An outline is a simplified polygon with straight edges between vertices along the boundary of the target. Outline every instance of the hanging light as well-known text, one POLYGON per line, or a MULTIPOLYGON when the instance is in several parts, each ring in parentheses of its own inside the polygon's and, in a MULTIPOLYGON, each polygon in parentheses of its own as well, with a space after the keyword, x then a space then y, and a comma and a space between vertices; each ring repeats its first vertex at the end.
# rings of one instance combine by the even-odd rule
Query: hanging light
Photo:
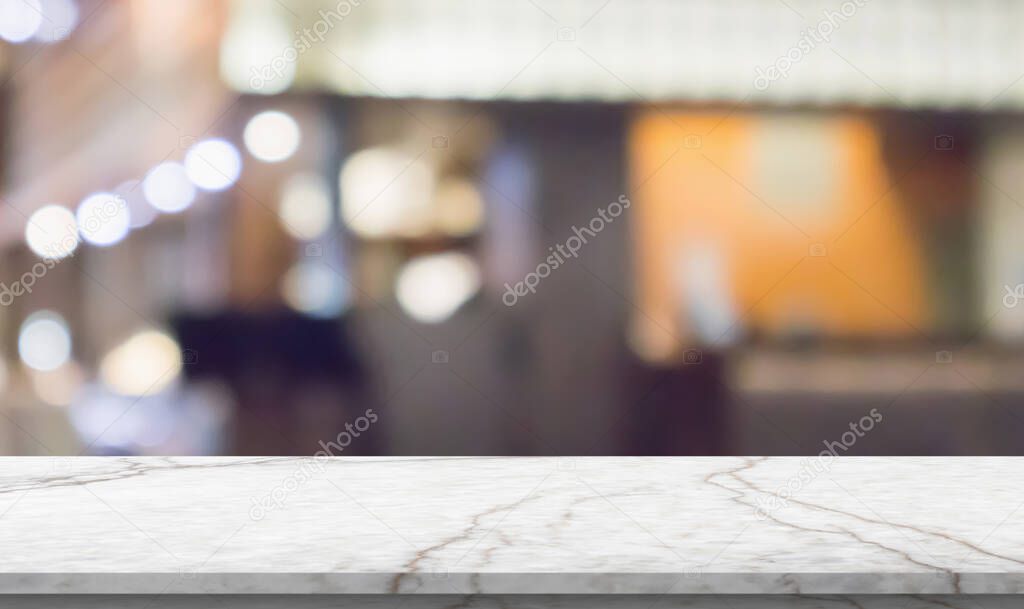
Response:
POLYGON ((262 161, 273 163, 284 161, 292 156, 298 148, 301 138, 299 127, 295 120, 289 115, 280 111, 273 110, 260 113, 250 119, 244 130, 243 135, 245 146, 252 156, 262 161))
POLYGON ((60 367, 70 360, 72 345, 70 331, 64 319, 58 314, 51 311, 43 310, 30 315, 22 324, 19 333, 18 348, 21 359, 28 367, 38 371, 52 371, 60 367))
POLYGON ((61 259, 73 254, 79 243, 78 225, 74 214, 66 208, 60 205, 52 204, 43 207, 35 211, 28 220, 25 231, 25 242, 34 253, 43 258, 54 259, 61 259))
POLYGON ((190 181, 184 166, 176 162, 165 162, 152 169, 144 179, 142 187, 145 198, 155 209, 165 213, 178 213, 188 208, 194 200, 196 192, 194 184, 190 181))
POLYGON ((187 175, 194 185, 204 190, 213 191, 221 191, 231 186, 237 181, 241 171, 241 158, 235 146, 223 139, 209 139, 197 143, 187 152, 184 163, 187 175))

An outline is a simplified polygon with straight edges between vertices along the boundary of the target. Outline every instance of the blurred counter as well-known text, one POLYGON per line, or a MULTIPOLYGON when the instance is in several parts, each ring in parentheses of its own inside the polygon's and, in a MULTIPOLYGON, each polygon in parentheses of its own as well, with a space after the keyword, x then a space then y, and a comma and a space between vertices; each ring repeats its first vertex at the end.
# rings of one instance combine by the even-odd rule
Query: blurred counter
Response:
POLYGON ((734 353, 730 360, 731 385, 742 392, 779 393, 787 392, 873 394, 948 392, 989 392, 1024 391, 1024 352, 996 347, 975 347, 952 350, 939 345, 918 347, 896 346, 888 349, 884 348, 856 347, 829 349, 775 349, 764 347, 745 348, 734 353))

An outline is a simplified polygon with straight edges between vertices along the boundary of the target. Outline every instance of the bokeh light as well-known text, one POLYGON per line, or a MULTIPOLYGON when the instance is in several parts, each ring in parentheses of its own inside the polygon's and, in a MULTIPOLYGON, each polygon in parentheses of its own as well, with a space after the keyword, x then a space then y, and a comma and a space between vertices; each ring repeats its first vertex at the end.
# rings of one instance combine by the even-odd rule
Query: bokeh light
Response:
POLYGON ((100 376, 104 384, 113 391, 121 395, 136 396, 152 395, 161 392, 179 377, 182 367, 182 357, 180 348, 175 340, 163 332, 152 330, 148 330, 136 334, 120 345, 111 350, 103 359, 100 365, 100 376))
POLYGON ((70 331, 65 321, 59 314, 44 310, 35 313, 26 318, 19 331, 18 349, 22 362, 30 368, 40 371, 56 370, 70 360, 72 343, 70 331))
POLYGON ((78 225, 74 214, 65 207, 54 204, 42 207, 33 213, 26 224, 25 235, 26 244, 34 253, 43 258, 54 259, 62 259, 72 254, 78 246, 79 242, 78 225))
POLYGON ((345 163, 340 174, 341 202, 341 215, 346 224, 356 233, 365 237, 380 237, 393 235, 416 236, 426 233, 430 227, 430 201, 434 186, 434 179, 430 168, 424 163, 400 151, 387 148, 370 148, 353 154, 345 163))
POLYGON ((235 146, 222 139, 211 139, 202 141, 194 145, 187 153, 184 162, 186 173, 194 185, 202 189, 210 191, 218 191, 226 189, 236 182, 241 172, 241 158, 235 146))
POLYGON ((42 8, 38 0, 4 0, 0 5, 0 37, 9 42, 16 43, 25 42, 36 34, 43 22, 42 8))
POLYGON ((127 204, 130 227, 134 229, 142 228, 152 223, 158 215, 157 210, 147 202, 143 193, 142 182, 138 180, 129 180, 118 185, 112 192, 123 199, 127 204))
POLYGON ((108 246, 118 243, 126 237, 130 230, 130 217, 127 202, 115 193, 101 192, 88 196, 80 203, 76 213, 76 218, 80 235, 85 241, 98 246, 108 246))
POLYGON ((297 311, 313 317, 325 318, 339 315, 348 305, 348 287, 344 279, 326 264, 310 262, 302 262, 291 268, 283 278, 281 288, 282 296, 287 304, 297 311))
POLYGON ((257 159, 271 163, 284 161, 293 155, 298 148, 301 138, 299 126, 291 116, 283 112, 277 111, 265 111, 255 116, 249 121, 244 130, 243 137, 246 148, 257 159))
POLYGON ((51 406, 66 407, 71 405, 76 395, 85 381, 86 375, 79 364, 72 360, 51 371, 43 371, 33 370, 29 375, 33 391, 42 401, 51 406))
POLYGON ((178 213, 188 208, 194 200, 196 193, 195 185, 191 182, 183 165, 175 162, 165 162, 152 169, 145 178, 142 186, 145 199, 157 210, 167 213, 178 213))
POLYGON ((436 228, 441 232, 448 235, 458 237, 469 235, 480 229, 484 216, 484 207, 481 195, 476 187, 467 180, 459 178, 451 178, 440 183, 435 196, 434 211, 436 228))
POLYGON ((401 307, 411 318, 424 323, 439 323, 449 318, 480 289, 480 271, 474 259, 456 251, 413 258, 400 270, 396 280, 396 296, 401 307))
POLYGON ((295 239, 305 241, 314 239, 322 234, 330 227, 332 211, 330 196, 327 185, 321 176, 311 173, 304 173, 291 176, 283 187, 278 211, 282 226, 295 239))

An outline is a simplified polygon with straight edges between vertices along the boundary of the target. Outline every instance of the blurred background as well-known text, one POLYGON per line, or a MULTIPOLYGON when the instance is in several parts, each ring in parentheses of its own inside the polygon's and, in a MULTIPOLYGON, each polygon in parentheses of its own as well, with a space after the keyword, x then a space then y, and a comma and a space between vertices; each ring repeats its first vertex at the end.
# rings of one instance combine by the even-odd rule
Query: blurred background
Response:
POLYGON ((560 455, 817 454, 831 444, 839 454, 1024 454, 1024 120, 1024 3, 1011 0, 224 0, 4 0, 0 7, 0 454, 129 454, 560 455))

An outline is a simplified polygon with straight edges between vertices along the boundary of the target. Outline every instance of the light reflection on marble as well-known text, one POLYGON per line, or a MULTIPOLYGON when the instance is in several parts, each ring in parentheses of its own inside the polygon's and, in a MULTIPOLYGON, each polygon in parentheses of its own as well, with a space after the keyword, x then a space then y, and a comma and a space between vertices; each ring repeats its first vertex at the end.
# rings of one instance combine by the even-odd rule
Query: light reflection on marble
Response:
POLYGON ((1013 458, 843 458, 817 464, 798 458, 389 458, 385 459, 201 458, 46 459, 0 458, 0 593, 177 594, 759 594, 850 595, 873 594, 1016 594, 1024 591, 1024 460, 1013 458), (789 487, 794 494, 784 502, 771 494, 789 487))

